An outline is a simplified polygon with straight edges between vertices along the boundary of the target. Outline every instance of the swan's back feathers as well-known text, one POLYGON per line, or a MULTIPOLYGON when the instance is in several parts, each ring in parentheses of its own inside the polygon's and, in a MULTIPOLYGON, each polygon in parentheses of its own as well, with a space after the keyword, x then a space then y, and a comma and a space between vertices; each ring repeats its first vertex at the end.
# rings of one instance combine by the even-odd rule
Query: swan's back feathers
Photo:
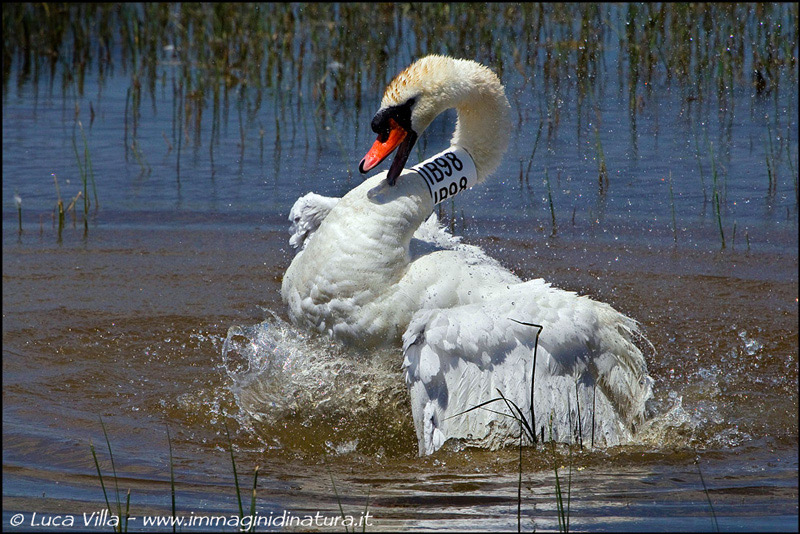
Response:
POLYGON ((651 379, 647 375, 643 355, 632 341, 638 332, 637 324, 607 305, 554 288, 542 280, 535 280, 498 290, 495 298, 487 302, 447 309, 423 310, 414 316, 404 336, 404 362, 405 378, 411 394, 412 406, 421 455, 433 453, 447 438, 457 438, 471 445, 497 447, 510 443, 519 432, 517 423, 512 419, 487 410, 509 413, 502 401, 464 414, 468 410, 502 394, 530 415, 531 370, 538 328, 521 323, 539 324, 543 327, 538 342, 534 399, 536 434, 543 432, 545 439, 570 440, 584 436, 587 441, 596 434, 596 442, 611 445, 629 441, 634 425, 644 417, 644 403, 650 396, 651 379))

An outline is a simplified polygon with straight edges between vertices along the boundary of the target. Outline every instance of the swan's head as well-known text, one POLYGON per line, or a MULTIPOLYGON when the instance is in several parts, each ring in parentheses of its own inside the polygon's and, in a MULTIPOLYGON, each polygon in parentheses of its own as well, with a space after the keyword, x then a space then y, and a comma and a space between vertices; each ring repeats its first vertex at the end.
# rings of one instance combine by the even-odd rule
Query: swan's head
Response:
POLYGON ((468 60, 457 60, 449 57, 432 55, 419 59, 394 78, 385 91, 380 108, 372 120, 371 127, 378 137, 373 146, 362 160, 359 167, 360 173, 365 173, 379 164, 397 148, 397 153, 387 174, 388 184, 393 185, 401 173, 417 139, 436 117, 445 110, 457 106, 475 86, 475 80, 472 74, 476 67, 488 73, 496 80, 496 76, 487 68, 468 60))

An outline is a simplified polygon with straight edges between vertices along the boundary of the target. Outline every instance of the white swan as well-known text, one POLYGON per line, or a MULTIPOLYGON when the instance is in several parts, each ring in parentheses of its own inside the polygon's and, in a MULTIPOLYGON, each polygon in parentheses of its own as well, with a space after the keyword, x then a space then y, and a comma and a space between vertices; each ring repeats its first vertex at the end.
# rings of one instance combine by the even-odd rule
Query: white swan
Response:
POLYGON ((372 176, 339 200, 310 194, 299 199, 289 215, 293 225, 292 245, 300 248, 283 278, 281 293, 295 325, 325 333, 348 343, 371 347, 403 344, 405 377, 410 393, 420 455, 434 453, 448 438, 457 438, 471 445, 497 447, 512 441, 520 433, 517 422, 498 413, 507 408, 499 403, 463 414, 468 409, 498 396, 499 391, 529 415, 533 356, 539 330, 529 324, 541 324, 533 389, 535 430, 545 438, 570 441, 580 434, 586 442, 617 444, 630 440, 636 424, 645 418, 645 402, 652 394, 644 358, 634 341, 639 331, 637 323, 605 304, 552 287, 541 279, 524 282, 474 246, 465 245, 442 229, 432 214, 435 203, 482 181, 496 169, 509 142, 510 108, 500 81, 492 71, 476 62, 431 55, 415 62, 390 83, 371 126, 379 137, 360 165, 362 173, 372 169, 397 148, 398 152, 389 171, 372 176), (458 122, 449 149, 410 169, 403 168, 416 139, 438 114, 449 108, 457 108, 458 122))

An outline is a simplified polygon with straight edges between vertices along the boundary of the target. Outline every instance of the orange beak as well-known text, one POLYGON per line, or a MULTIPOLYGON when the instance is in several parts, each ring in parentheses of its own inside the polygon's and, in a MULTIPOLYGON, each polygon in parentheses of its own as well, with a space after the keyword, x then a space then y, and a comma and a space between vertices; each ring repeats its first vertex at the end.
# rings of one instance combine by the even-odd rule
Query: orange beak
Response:
POLYGON ((399 144, 406 138, 407 132, 393 119, 389 119, 390 130, 386 138, 382 141, 382 135, 380 135, 371 148, 362 160, 359 167, 360 172, 364 173, 370 170, 379 164, 396 149, 399 144))

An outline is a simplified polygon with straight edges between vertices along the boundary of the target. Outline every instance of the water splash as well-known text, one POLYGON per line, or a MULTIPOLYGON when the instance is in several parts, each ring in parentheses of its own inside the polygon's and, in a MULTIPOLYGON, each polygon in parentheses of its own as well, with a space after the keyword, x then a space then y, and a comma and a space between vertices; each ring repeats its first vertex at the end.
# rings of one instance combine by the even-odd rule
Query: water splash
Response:
POLYGON ((759 351, 763 348, 763 344, 757 340, 752 338, 748 338, 748 333, 746 330, 742 330, 738 333, 739 337, 744 343, 746 353, 750 356, 753 356, 759 351))
POLYGON ((222 348, 223 366, 231 381, 230 389, 240 410, 239 423, 273 447, 316 453, 385 452, 405 453, 416 450, 416 443, 407 395, 400 370, 402 356, 396 349, 367 353, 336 344, 325 338, 302 333, 270 311, 271 317, 256 325, 230 327, 222 348))
MULTIPOLYGON (((402 358, 399 349, 365 352, 336 343, 325 337, 302 333, 270 311, 270 317, 257 325, 237 325, 230 327, 222 345, 223 368, 230 379, 229 387, 239 411, 237 418, 242 427, 269 447, 302 453, 342 455, 356 453, 384 456, 416 455, 416 442, 410 412, 410 404, 400 369, 402 358)), ((736 445, 749 441, 753 436, 726 419, 720 383, 726 372, 713 363, 688 375, 688 383, 676 390, 664 388, 652 403, 649 420, 638 429, 632 444, 651 446, 655 450, 690 447, 701 448, 718 445, 736 445)), ((761 344, 741 332, 748 355, 761 349, 761 344)), ((447 450, 457 451, 464 447, 454 441, 447 450)))

